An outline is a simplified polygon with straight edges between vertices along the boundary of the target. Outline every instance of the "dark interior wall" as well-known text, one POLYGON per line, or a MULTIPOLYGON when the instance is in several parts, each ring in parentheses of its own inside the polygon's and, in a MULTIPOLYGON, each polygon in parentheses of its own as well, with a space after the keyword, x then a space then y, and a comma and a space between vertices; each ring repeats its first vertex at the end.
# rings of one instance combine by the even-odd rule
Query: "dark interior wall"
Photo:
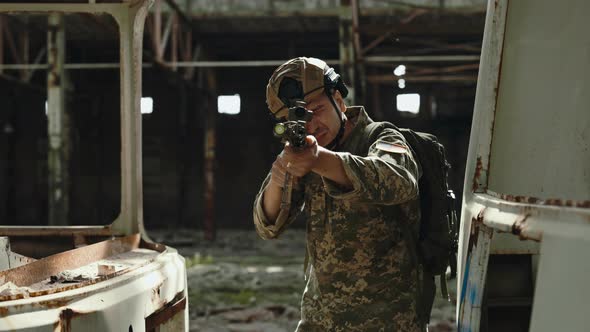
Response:
POLYGON ((120 133, 120 113, 119 72, 115 70, 86 70, 70 72, 71 89, 67 90, 69 124, 71 141, 70 166, 70 204, 69 223, 75 225, 103 225, 112 222, 118 215, 120 211, 121 184, 120 175, 121 146, 120 133))
MULTIPOLYGON (((143 74, 143 96, 154 98, 153 114, 142 115, 143 131, 144 218, 147 228, 202 228, 204 212, 204 140, 208 97, 213 103, 211 110, 217 111, 217 96, 239 94, 241 98, 241 113, 237 115, 216 114, 215 206, 214 213, 216 226, 222 228, 248 228, 252 226, 252 202, 281 145, 272 134, 273 122, 267 112, 265 100, 265 85, 274 68, 268 67, 216 68, 217 88, 214 95, 198 88, 196 83, 188 83, 166 70, 146 69, 143 74)), ((68 100, 72 138, 70 202, 70 223, 80 225, 108 224, 118 215, 120 202, 120 116, 118 71, 79 71, 71 76, 72 86, 68 100)), ((0 97, 3 103, 0 119, 0 216, 2 224, 25 225, 47 224, 47 121, 44 113, 45 91, 1 81, 0 97)), ((403 93, 418 92, 421 96, 421 113, 412 118, 396 111, 395 96, 401 91, 395 87, 383 85, 368 85, 365 106, 374 120, 389 120, 400 126, 435 133, 447 149, 448 157, 453 167, 450 176, 451 187, 461 196, 475 86, 441 86, 408 84, 403 93), (436 105, 436 116, 432 109, 433 100, 436 105)))
POLYGON ((160 70, 146 70, 143 75, 143 97, 153 97, 153 114, 142 114, 143 137, 142 141, 143 159, 144 221, 147 228, 199 227, 203 208, 203 164, 202 159, 204 148, 204 125, 206 110, 206 94, 195 86, 184 81, 177 75, 160 70))
POLYGON ((458 204, 460 204, 463 187, 473 109, 475 98, 475 84, 452 85, 448 84, 440 85, 409 84, 403 89, 399 89, 396 82, 391 84, 370 85, 367 92, 367 111, 374 120, 379 121, 383 120, 392 122, 399 127, 405 127, 434 134, 444 146, 451 169, 449 173, 449 185, 456 194, 458 204), (420 96, 420 113, 416 115, 398 112, 396 105, 396 95, 417 92, 420 96))
POLYGON ((265 103, 266 84, 274 68, 267 67, 234 69, 217 69, 216 74, 218 78, 218 94, 223 95, 239 94, 241 98, 241 113, 237 115, 228 115, 220 114, 217 118, 217 127, 216 198, 216 223, 221 227, 252 227, 252 208, 254 199, 277 154, 280 150, 280 143, 272 134, 272 127, 274 123, 269 114, 265 103))
POLYGON ((0 216, 0 224, 11 225, 33 225, 42 224, 46 218, 47 208, 47 182, 45 174, 47 173, 47 163, 43 161, 47 154, 45 147, 47 143, 47 123, 44 112, 45 91, 10 80, 0 80, 0 216))
MULTIPOLYGON (((117 71, 87 71, 70 73, 66 102, 67 124, 70 133, 69 150, 69 202, 70 208, 69 223, 75 225, 92 225, 109 223, 118 215, 120 202, 120 178, 119 87, 117 71)), ((1 224, 12 225, 48 225, 48 161, 47 117, 45 113, 46 91, 40 87, 32 84, 24 84, 11 80, 1 79, 0 84, 0 99, 2 103, 0 115, 0 214, 1 224)))

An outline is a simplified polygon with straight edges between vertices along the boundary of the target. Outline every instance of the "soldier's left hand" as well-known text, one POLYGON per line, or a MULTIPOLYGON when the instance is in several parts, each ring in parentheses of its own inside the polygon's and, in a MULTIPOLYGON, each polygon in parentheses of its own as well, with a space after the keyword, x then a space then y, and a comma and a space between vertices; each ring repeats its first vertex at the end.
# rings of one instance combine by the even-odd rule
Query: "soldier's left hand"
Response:
POLYGON ((287 143, 284 149, 283 161, 286 162, 286 170, 294 176, 302 177, 312 171, 318 159, 319 151, 317 141, 314 136, 308 135, 306 138, 306 146, 302 149, 295 149, 287 143))

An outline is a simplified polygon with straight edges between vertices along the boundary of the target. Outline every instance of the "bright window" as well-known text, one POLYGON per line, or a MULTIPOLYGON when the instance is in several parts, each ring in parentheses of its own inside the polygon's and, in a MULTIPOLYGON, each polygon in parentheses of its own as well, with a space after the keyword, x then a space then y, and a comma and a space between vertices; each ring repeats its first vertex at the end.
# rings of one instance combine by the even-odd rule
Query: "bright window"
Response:
POLYGON ((241 101, 239 94, 233 95, 222 95, 218 96, 218 112, 222 114, 228 114, 235 115, 240 113, 240 109, 241 101))
POLYGON ((404 89, 405 87, 405 79, 399 79, 398 81, 398 85, 399 89, 404 89))
POLYGON ((420 95, 416 93, 410 94, 398 94, 396 98, 397 107, 398 111, 402 112, 406 112, 414 114, 418 114, 420 106, 420 95))
POLYGON ((153 111, 153 99, 150 97, 142 97, 141 100, 140 104, 141 114, 151 114, 153 111))

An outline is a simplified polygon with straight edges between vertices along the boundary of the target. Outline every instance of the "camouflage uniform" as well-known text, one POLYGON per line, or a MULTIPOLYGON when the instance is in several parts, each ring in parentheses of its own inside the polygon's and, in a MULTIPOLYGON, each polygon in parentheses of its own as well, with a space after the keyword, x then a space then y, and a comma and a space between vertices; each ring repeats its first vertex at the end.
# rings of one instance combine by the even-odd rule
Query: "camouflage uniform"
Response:
POLYGON ((300 182, 300 187, 294 190, 292 207, 287 220, 277 220, 275 224, 270 224, 262 210, 262 193, 270 178, 270 173, 264 182, 254 204, 254 220, 257 232, 264 239, 276 238, 295 218, 299 211, 303 210, 307 218, 307 248, 310 265, 306 272, 307 284, 304 291, 301 308, 301 319, 296 331, 421 331, 416 314, 416 270, 403 234, 402 223, 408 223, 416 235, 419 220, 418 181, 420 170, 402 135, 393 129, 385 129, 376 140, 393 144, 378 145, 373 141, 367 152, 368 136, 365 127, 372 121, 361 107, 348 107, 346 113, 355 126, 337 153, 343 162, 345 171, 353 186, 352 190, 344 191, 333 182, 314 173, 307 174, 300 182), (393 152, 386 151, 388 146, 394 146, 393 152))

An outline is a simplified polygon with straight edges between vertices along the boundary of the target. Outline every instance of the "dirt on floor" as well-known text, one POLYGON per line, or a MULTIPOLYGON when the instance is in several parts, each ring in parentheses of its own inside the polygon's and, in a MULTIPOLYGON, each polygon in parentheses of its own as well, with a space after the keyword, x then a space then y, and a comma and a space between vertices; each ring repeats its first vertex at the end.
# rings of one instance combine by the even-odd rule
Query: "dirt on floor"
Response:
MULTIPOLYGON (((292 229, 285 232, 278 240, 261 240, 253 230, 218 230, 215 242, 205 241, 202 232, 186 230, 173 233, 167 232, 149 232, 151 236, 158 242, 167 244, 177 249, 186 259, 188 282, 190 331, 215 332, 281 332, 294 331, 300 316, 299 306, 304 285, 303 264, 305 252, 305 234, 303 230, 292 229)), ((431 316, 430 332, 455 331, 455 303, 443 300, 438 293, 431 316)), ((453 299, 456 295, 456 280, 448 280, 449 294, 453 299)))

